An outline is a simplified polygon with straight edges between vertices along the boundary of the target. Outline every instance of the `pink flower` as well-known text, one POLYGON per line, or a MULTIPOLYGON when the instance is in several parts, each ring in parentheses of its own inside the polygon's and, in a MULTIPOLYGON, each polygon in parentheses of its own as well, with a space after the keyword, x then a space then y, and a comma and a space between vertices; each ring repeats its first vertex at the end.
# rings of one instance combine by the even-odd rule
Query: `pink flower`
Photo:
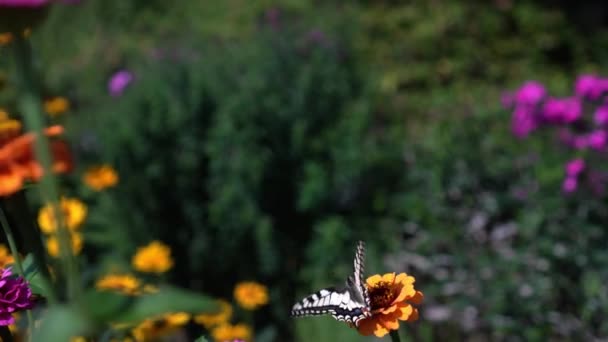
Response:
POLYGON ((593 149, 597 150, 601 150, 605 147, 607 142, 608 142, 608 136, 605 131, 601 130, 597 130, 589 134, 588 139, 588 145, 593 149))
POLYGON ((133 74, 126 70, 121 70, 112 75, 108 83, 108 90, 111 96, 118 96, 122 95, 124 91, 127 87, 133 80, 133 74))
POLYGON ((594 114, 594 118, 593 119, 595 123, 596 124, 601 126, 607 124, 608 122, 608 106, 604 105, 599 107, 598 107, 594 114))
POLYGON ((578 185, 578 181, 576 178, 572 177, 567 177, 564 181, 562 185, 562 187, 563 191, 567 193, 571 193, 575 191, 577 189, 578 185))
POLYGON ((530 106, 524 105, 518 105, 515 109, 512 116, 511 128, 514 135, 520 138, 524 138, 537 128, 538 124, 537 119, 536 121, 534 110, 530 106))
POLYGON ((585 168, 585 163, 583 159, 582 158, 578 158, 568 162, 565 167, 567 176, 575 177, 579 175, 585 168))
POLYGON ((515 95, 515 101, 519 104, 523 104, 534 105, 539 103, 546 95, 546 91, 544 86, 540 83, 536 81, 526 81, 517 91, 515 95))
POLYGON ((608 90, 608 80, 600 78, 594 75, 586 74, 578 77, 575 83, 575 94, 581 97, 587 98, 591 100, 597 100, 604 92, 608 90))
POLYGON ((10 268, 7 268, 2 271, 0 278, 0 326, 7 326, 14 323, 13 313, 24 310, 31 309, 33 306, 32 292, 27 283, 22 277, 17 277, 13 276, 10 268))
POLYGON ((571 123, 579 119, 582 115, 582 105, 579 99, 573 97, 569 98, 560 99, 556 98, 551 98, 546 101, 543 107, 543 116, 549 123, 571 123))
POLYGON ((49 0, 0 0, 0 7, 26 7, 30 8, 41 7, 46 6, 49 2, 49 0))

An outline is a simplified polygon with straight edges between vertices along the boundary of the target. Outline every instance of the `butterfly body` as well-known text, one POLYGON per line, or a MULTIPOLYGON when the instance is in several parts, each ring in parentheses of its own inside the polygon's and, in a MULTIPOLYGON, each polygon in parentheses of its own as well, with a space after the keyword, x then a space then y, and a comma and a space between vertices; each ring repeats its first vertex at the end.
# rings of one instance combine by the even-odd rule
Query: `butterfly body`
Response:
POLYGON ((336 320, 345 322, 350 325, 358 326, 359 321, 371 315, 369 296, 364 280, 364 260, 365 254, 363 242, 359 242, 354 261, 354 274, 348 277, 346 282, 346 286, 342 288, 331 287, 323 289, 306 297, 294 305, 291 312, 292 317, 311 316, 329 314, 333 316, 336 320))

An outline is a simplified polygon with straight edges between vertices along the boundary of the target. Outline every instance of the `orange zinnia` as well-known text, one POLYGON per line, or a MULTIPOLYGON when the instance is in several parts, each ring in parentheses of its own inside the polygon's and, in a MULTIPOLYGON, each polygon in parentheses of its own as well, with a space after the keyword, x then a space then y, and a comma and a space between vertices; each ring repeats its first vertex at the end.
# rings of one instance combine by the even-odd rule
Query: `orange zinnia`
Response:
POLYGON ((391 330, 397 330, 399 327, 399 320, 411 322, 418 319, 418 310, 411 305, 414 304, 421 304, 423 297, 422 292, 414 290, 414 286, 415 278, 404 273, 397 274, 393 273, 387 273, 382 276, 378 275, 370 276, 367 280, 367 286, 370 298, 372 312, 372 316, 362 319, 358 325, 358 331, 363 335, 369 335, 373 334, 381 338, 391 330))
MULTIPOLYGON (((7 125, 9 123, 17 121, 0 117, 0 196, 8 196, 20 190, 25 181, 37 181, 42 177, 43 171, 42 167, 34 157, 34 152, 33 145, 36 138, 36 134, 32 132, 24 134, 20 134, 20 125, 7 125)), ((67 144, 61 141, 51 141, 50 146, 53 157, 52 171, 60 173, 69 171, 72 166, 71 160, 67 144)), ((54 137, 63 133, 63 127, 59 126, 52 126, 44 130, 44 134, 50 137, 54 137)))

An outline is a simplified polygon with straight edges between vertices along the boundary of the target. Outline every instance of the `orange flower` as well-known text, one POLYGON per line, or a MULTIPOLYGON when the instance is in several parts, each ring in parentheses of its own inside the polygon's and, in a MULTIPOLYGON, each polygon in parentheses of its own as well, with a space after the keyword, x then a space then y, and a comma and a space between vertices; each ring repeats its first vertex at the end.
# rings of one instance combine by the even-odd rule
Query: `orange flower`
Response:
POLYGON ((238 304, 242 307, 247 310, 254 310, 262 306, 267 304, 269 300, 268 296, 268 292, 267 287, 263 285, 256 282, 249 281, 247 282, 242 282, 237 284, 234 289, 234 296, 238 304))
POLYGON ((53 117, 57 116, 60 114, 64 113, 70 109, 70 102, 66 98, 62 97, 54 97, 44 101, 44 108, 46 113, 53 117))
MULTIPOLYGON (((20 190, 25 181, 37 181, 42 177, 43 173, 42 167, 34 157, 33 145, 36 138, 36 134, 32 132, 24 134, 20 134, 20 125, 17 121, 9 119, 5 115, 0 115, 0 196, 8 196, 20 190)), ((50 148, 54 158, 52 166, 53 171, 59 173, 67 172, 73 167, 67 145, 61 141, 51 141, 50 148)), ((63 127, 59 126, 51 126, 44 131, 44 134, 50 137, 54 137, 63 133, 63 127)))
POLYGON ((423 297, 422 292, 414 290, 414 286, 415 278, 404 273, 397 274, 393 273, 387 273, 382 276, 378 275, 370 276, 367 280, 367 287, 369 292, 372 312, 372 316, 360 320, 357 328, 360 334, 367 336, 373 334, 381 338, 391 330, 397 330, 399 327, 399 320, 411 322, 418 319, 418 310, 410 304, 421 304, 423 297))
POLYGON ((0 46, 6 45, 10 43, 13 39, 13 37, 12 33, 8 32, 2 32, 4 33, 0 33, 0 46))
POLYGON ((84 183, 91 188, 96 191, 100 191, 105 189, 116 185, 119 178, 117 173, 115 169, 108 165, 101 165, 89 168, 86 172, 83 178, 84 183))

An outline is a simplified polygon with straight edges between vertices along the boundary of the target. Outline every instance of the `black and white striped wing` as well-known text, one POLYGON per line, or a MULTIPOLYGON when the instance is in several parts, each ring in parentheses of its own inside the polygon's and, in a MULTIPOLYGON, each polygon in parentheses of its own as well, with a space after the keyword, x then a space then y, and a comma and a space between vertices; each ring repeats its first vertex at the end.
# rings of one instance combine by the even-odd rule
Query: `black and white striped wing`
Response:
POLYGON ((363 242, 359 240, 353 264, 354 266, 354 273, 346 279, 346 288, 342 289, 330 288, 324 289, 305 298, 293 306, 291 315, 297 317, 330 314, 337 320, 346 322, 357 326, 359 321, 364 318, 369 316, 371 309, 369 296, 364 277, 365 247, 363 242))
POLYGON ((358 301, 354 300, 350 289, 338 290, 334 288, 321 289, 322 290, 307 297, 294 305, 291 312, 291 316, 295 317, 308 316, 312 316, 328 314, 332 315, 336 320, 345 322, 356 326, 361 319, 366 317, 366 304, 358 301))
POLYGON ((363 241, 359 241, 357 247, 354 262, 354 276, 353 274, 355 288, 360 292, 363 302, 370 308, 371 304, 365 280, 364 270, 365 264, 365 245, 363 241))

